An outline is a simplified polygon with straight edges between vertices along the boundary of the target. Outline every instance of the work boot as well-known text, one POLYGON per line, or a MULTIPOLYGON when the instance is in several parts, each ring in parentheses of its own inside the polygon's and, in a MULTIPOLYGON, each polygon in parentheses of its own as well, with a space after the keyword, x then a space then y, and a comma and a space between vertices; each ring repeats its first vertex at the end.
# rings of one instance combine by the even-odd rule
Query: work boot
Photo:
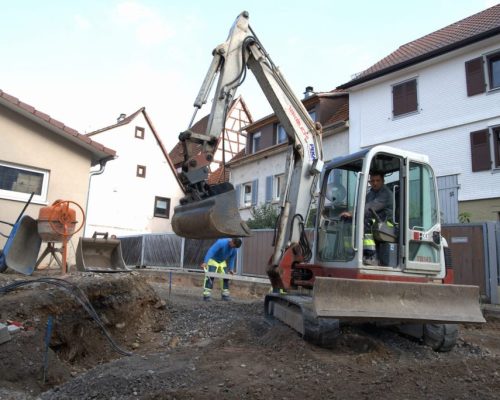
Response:
POLYGON ((231 301, 231 298, 230 297, 226 295, 225 297, 224 295, 221 297, 222 301, 231 301))
POLYGON ((207 302, 211 301, 211 297, 209 296, 203 296, 203 300, 207 302))

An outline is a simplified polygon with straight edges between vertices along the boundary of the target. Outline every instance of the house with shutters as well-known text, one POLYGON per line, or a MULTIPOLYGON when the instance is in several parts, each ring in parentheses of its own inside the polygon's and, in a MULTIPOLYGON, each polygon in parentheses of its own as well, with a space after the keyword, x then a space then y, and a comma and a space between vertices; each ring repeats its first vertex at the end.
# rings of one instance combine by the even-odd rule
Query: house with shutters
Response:
POLYGON ((92 236, 94 232, 106 232, 110 235, 123 236, 150 233, 172 232, 171 221, 174 206, 178 204, 183 192, 173 164, 170 159, 167 151, 154 127, 144 106, 128 116, 121 114, 115 124, 87 134, 88 138, 95 139, 115 149, 117 154, 115 164, 111 163, 103 169, 93 171, 90 186, 85 236, 92 236))
POLYGON ((443 220, 447 223, 458 222, 459 213, 469 213, 471 221, 500 220, 500 8, 499 4, 401 46, 389 55, 355 76, 352 80, 336 88, 349 92, 349 151, 352 152, 378 144, 383 144, 423 153, 428 155, 437 177, 443 220))
MULTIPOLYGON (((283 187, 287 152, 288 148, 288 138, 286 133, 275 114, 271 114, 247 126, 247 147, 233 158, 228 164, 230 171, 230 182, 235 186, 241 219, 248 220, 251 216, 251 208, 257 206, 268 203, 278 205, 283 187)), ((323 145, 324 159, 328 160, 347 153, 349 147, 348 142, 348 94, 344 91, 336 91, 324 93, 314 93, 312 87, 307 87, 303 103, 312 120, 321 124, 323 128, 323 145)))

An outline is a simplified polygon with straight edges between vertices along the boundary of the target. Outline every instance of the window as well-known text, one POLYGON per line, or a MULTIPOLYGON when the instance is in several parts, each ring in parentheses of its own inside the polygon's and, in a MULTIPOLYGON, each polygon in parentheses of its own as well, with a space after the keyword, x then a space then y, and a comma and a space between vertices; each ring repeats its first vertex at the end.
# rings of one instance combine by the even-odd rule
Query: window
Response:
POLYGON ((254 180, 254 181, 242 184, 241 187, 241 196, 240 200, 241 200, 242 207, 247 207, 256 206, 257 204, 258 184, 258 180, 254 180))
POLYGON ((393 108, 393 116, 395 117, 406 114, 418 111, 417 90, 417 79, 413 79, 396 85, 392 86, 393 108))
POLYGON ((154 211, 154 216, 157 217, 165 218, 169 218, 170 203, 170 199, 168 198, 156 196, 155 198, 154 211))
POLYGON ((488 72, 489 78, 489 86, 490 90, 500 88, 500 53, 496 53, 487 57, 488 72))
POLYGON ((145 129, 141 127, 136 126, 135 129, 135 138, 144 139, 145 129))
POLYGON ((34 195, 32 201, 37 202, 46 202, 48 188, 49 172, 33 168, 23 167, 7 163, 0 162, 0 196, 7 199, 27 201, 32 192, 34 195))
POLYGON ((283 188, 284 184, 284 176, 285 175, 282 174, 274 176, 273 195, 273 200, 278 201, 280 200, 281 192, 283 188))
POLYGON ((141 165, 137 165, 136 174, 137 177, 140 177, 145 178, 146 174, 146 166, 141 165))
POLYGON ((485 171, 498 168, 500 168, 500 126, 499 126, 477 131, 470 133, 471 149, 471 163, 473 172, 485 171))
POLYGON ((472 96, 483 93, 487 90, 494 90, 500 88, 500 51, 470 60, 465 63, 466 80, 467 90, 467 95, 472 96), (488 75, 484 75, 486 71, 488 75))
POLYGON ((272 175, 266 177, 266 187, 265 200, 267 204, 274 201, 279 201, 284 184, 284 173, 279 175, 272 175))
POLYGON ((316 122, 316 112, 314 111, 309 111, 308 113, 313 122, 316 122))
POLYGON ((257 152, 260 148, 260 146, 261 132, 255 132, 257 133, 253 133, 252 138, 252 147, 251 145, 252 153, 253 153, 257 152))
POLYGON ((276 130, 276 139, 275 143, 278 144, 280 144, 285 142, 288 140, 287 135, 285 130, 281 124, 278 124, 276 130))

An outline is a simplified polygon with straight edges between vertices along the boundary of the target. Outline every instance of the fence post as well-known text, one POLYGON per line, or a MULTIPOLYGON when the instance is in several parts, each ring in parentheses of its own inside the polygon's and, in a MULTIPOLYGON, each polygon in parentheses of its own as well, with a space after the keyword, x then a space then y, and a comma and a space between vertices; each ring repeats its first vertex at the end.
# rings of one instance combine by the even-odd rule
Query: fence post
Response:
POLYGON ((488 273, 488 281, 487 283, 489 291, 490 299, 491 304, 499 304, 498 293, 498 252, 496 232, 496 228, 497 224, 493 222, 486 222, 486 238, 487 243, 486 256, 486 261, 488 273))
POLYGON ((237 275, 243 275, 243 257, 244 247, 245 245, 243 240, 241 246, 237 254, 237 267, 236 271, 237 275))
POLYGON ((180 261, 180 268, 183 269, 184 267, 184 261, 185 243, 185 238, 183 237, 181 237, 181 244, 180 261))
POLYGON ((141 254, 140 267, 142 267, 144 266, 144 262, 145 244, 145 235, 141 235, 141 254))

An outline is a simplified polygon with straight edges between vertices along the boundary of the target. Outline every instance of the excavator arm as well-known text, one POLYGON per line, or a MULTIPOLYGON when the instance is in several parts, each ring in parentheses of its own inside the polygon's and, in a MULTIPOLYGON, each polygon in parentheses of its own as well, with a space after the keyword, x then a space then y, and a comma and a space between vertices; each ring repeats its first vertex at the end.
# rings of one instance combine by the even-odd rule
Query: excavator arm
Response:
POLYGON ((172 224, 174 230, 178 235, 189 238, 202 239, 225 237, 248 236, 250 231, 239 215, 237 194, 230 183, 212 186, 207 184, 208 167, 199 165, 194 154, 189 153, 193 143, 201 145, 204 158, 207 162, 211 162, 219 139, 223 132, 227 113, 237 89, 243 81, 248 69, 253 73, 263 92, 287 134, 289 141, 285 174, 285 184, 281 197, 281 211, 274 252, 271 264, 277 265, 285 247, 290 243, 298 241, 300 233, 300 224, 306 219, 323 164, 322 160, 321 127, 312 121, 302 103, 294 94, 290 87, 252 30, 248 22, 248 12, 243 12, 238 16, 229 33, 228 39, 213 51, 213 59, 194 104, 196 110, 191 121, 191 125, 197 112, 205 103, 218 74, 218 79, 206 133, 198 134, 188 130, 180 134, 180 139, 184 144, 185 158, 180 176, 186 195, 175 209, 172 224))

